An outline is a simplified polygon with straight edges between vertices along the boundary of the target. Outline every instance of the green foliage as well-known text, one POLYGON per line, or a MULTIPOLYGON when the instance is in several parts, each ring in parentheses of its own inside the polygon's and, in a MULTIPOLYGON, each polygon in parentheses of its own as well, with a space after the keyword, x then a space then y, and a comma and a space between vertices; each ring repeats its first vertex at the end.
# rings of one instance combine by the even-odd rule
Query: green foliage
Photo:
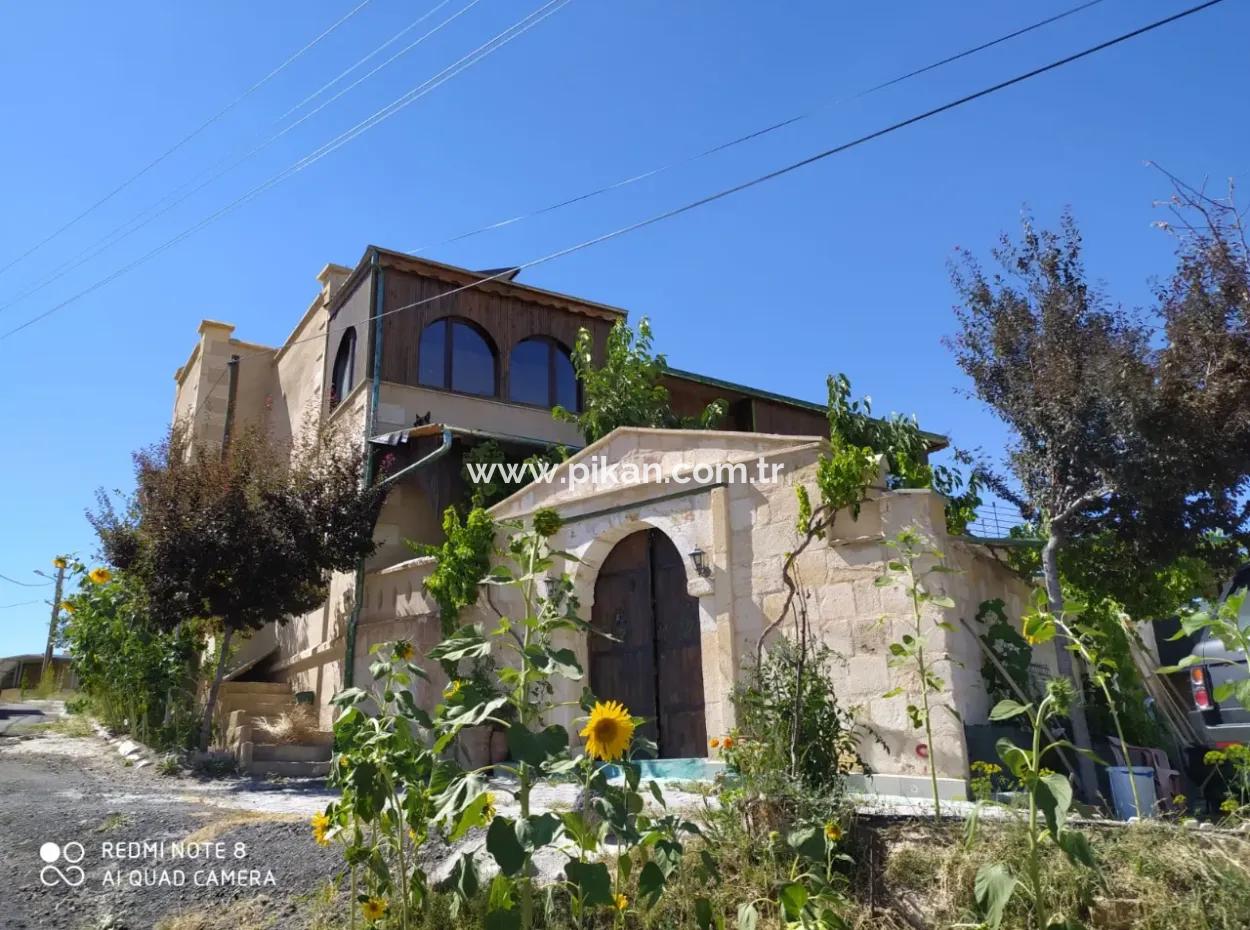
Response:
MULTIPOLYGON (((896 557, 887 563, 886 572, 875 580, 878 587, 901 585, 909 600, 912 610, 910 630, 888 646, 890 667, 902 670, 913 677, 920 693, 920 704, 907 704, 907 714, 913 728, 924 730, 935 819, 941 817, 941 808, 936 769, 937 748, 933 740, 932 711, 940 707, 958 717, 958 711, 946 704, 934 704, 931 696, 945 693, 947 683, 935 671, 936 662, 950 659, 946 655, 933 652, 930 641, 935 631, 953 632, 953 627, 943 619, 926 621, 925 610, 935 608, 942 611, 955 608, 954 602, 947 596, 931 591, 928 579, 932 576, 954 571, 941 564, 943 554, 919 531, 909 527, 885 544, 896 552, 896 557)), ((882 697, 891 698, 910 692, 910 688, 900 685, 885 693, 882 697)))
POLYGON ((176 424, 164 442, 134 455, 136 487, 120 513, 102 490, 98 495, 99 508, 89 517, 110 563, 129 574, 144 599, 144 610, 150 621, 166 631, 191 621, 212 621, 221 634, 221 658, 211 683, 201 726, 200 749, 209 748, 215 702, 232 636, 312 611, 325 602, 332 573, 351 571, 376 548, 372 531, 385 496, 384 486, 363 484, 363 461, 357 447, 329 433, 316 435, 293 450, 274 445, 256 428, 242 429, 224 451, 206 444, 191 444, 185 431, 176 424))
POLYGON ((1247 810, 1250 810, 1250 748, 1243 744, 1232 744, 1222 748, 1208 751, 1204 756, 1204 764, 1213 767, 1213 773, 1219 776, 1225 788, 1225 798, 1219 809, 1229 818, 1239 822, 1246 819, 1247 810))
POLYGON ((761 663, 750 670, 744 682, 736 687, 732 695, 738 724, 723 755, 738 778, 739 798, 769 797, 799 812, 801 816, 824 814, 842 798, 846 773, 864 767, 859 751, 861 733, 850 712, 839 704, 834 687, 835 666, 840 657, 823 644, 812 645, 804 656, 789 638, 782 638, 772 645, 761 663), (791 745, 797 711, 799 755, 792 765, 791 745), (797 674, 800 662, 806 663, 804 675, 797 674))
MULTIPOLYGON (((606 914, 619 924, 629 912, 645 914, 656 905, 683 854, 682 837, 699 833, 696 825, 676 815, 646 813, 640 789, 641 773, 631 753, 655 749, 636 735, 637 720, 618 705, 596 703, 588 691, 580 704, 588 713, 585 753, 573 753, 564 726, 546 723, 555 708, 553 678, 578 681, 584 676, 574 652, 558 643, 568 633, 589 634, 589 626, 579 618, 568 575, 553 573, 558 560, 571 558, 549 546, 561 523, 554 511, 540 511, 529 531, 516 525, 503 561, 490 567, 485 583, 511 588, 519 597, 522 610, 488 630, 466 624, 449 631, 426 657, 452 671, 488 661, 495 680, 479 681, 473 676, 455 678, 431 713, 417 707, 409 686, 423 674, 406 642, 385 647, 371 669, 376 687, 347 689, 333 700, 343 709, 335 726, 337 754, 332 776, 343 795, 312 823, 318 842, 340 841, 353 876, 352 903, 369 920, 386 913, 392 927, 421 926, 431 898, 417 851, 430 839, 454 840, 472 829, 485 829, 485 851, 499 871, 485 886, 471 852, 459 858, 451 876, 458 910, 480 913, 486 928, 533 928, 539 896, 533 858, 552 846, 570 856, 559 889, 576 926, 588 926, 606 914), (489 724, 505 730, 511 761, 495 768, 512 776, 514 813, 500 813, 482 769, 464 770, 450 751, 464 730, 489 724), (532 811, 531 794, 540 778, 577 778, 587 802, 578 809, 557 814, 532 811), (611 784, 596 760, 613 762, 623 776, 621 784, 611 784), (616 853, 611 869, 604 860, 610 836, 616 853), (637 887, 637 901, 630 902, 624 890, 637 887)), ((646 790, 663 807, 663 794, 654 782, 646 790)))
POLYGON ((588 445, 622 426, 662 428, 715 428, 727 412, 725 402, 718 400, 708 405, 698 417, 680 417, 673 412, 668 391, 660 382, 668 366, 664 355, 652 353, 652 336, 649 320, 644 317, 639 322, 637 334, 623 321, 618 321, 608 333, 604 362, 601 367, 594 367, 594 340, 588 329, 580 329, 572 357, 575 372, 582 386, 582 410, 578 414, 557 406, 552 413, 557 420, 576 424, 588 445))
POLYGON ((82 693, 89 699, 90 708, 107 727, 128 733, 153 748, 187 748, 192 744, 198 721, 196 700, 197 666, 202 640, 192 625, 181 625, 165 632, 150 622, 144 609, 144 598, 137 592, 134 580, 119 572, 103 583, 92 582, 82 563, 72 563, 70 577, 78 582, 78 592, 66 599, 67 620, 64 635, 82 693))
MULTIPOLYGON (((469 504, 471 509, 487 509, 524 487, 529 482, 508 480, 514 476, 524 474, 529 476, 544 466, 553 466, 568 458, 568 448, 559 446, 536 452, 524 458, 509 455, 496 440, 487 440, 471 447, 463 457, 462 477, 470 486, 469 504), (491 470, 489 480, 477 481, 469 466, 491 466, 517 466, 513 471, 505 467, 491 470), (523 466, 529 466, 530 470, 523 470, 523 466)), ((487 468, 483 467, 479 473, 485 474, 487 468)))
POLYGON ((974 895, 985 924, 993 930, 1000 925, 1007 905, 1018 892, 1028 899, 1033 930, 1053 930, 1058 927, 1069 927, 1075 916, 1055 913, 1043 875, 1043 844, 1054 844, 1072 864, 1091 869, 1098 868, 1088 837, 1066 825, 1073 797, 1067 778, 1046 769, 1044 763, 1047 753, 1061 747, 1076 748, 1064 740, 1044 741, 1048 723, 1055 717, 1066 713, 1073 698, 1072 685, 1064 679, 1053 679, 1048 683, 1046 695, 1038 706, 1011 700, 1000 701, 990 712, 991 721, 1002 721, 1024 716, 1028 721, 1032 734, 1031 747, 1022 748, 1005 738, 998 741, 998 753, 1010 775, 1028 795, 1027 852, 1022 868, 1017 862, 985 862, 976 873, 974 895))
POLYGON ((981 672, 990 700, 1017 699, 1019 692, 1029 696, 1032 691, 1030 672, 1032 650, 1029 644, 1009 621, 1003 600, 997 598, 980 603, 975 619, 986 628, 980 638, 999 661, 1008 674, 1006 678, 988 658, 982 663, 981 672))
MULTIPOLYGON (((1197 634, 1204 634, 1220 642, 1225 649, 1250 655, 1250 628, 1241 623, 1241 612, 1247 593, 1244 589, 1217 604, 1207 602, 1181 616, 1181 629, 1174 639, 1197 634)), ((1215 688, 1212 696, 1217 703, 1233 698, 1245 707, 1250 707, 1250 678, 1239 676, 1233 680, 1220 683, 1215 688)), ((1171 673, 1197 664, 1217 662, 1233 664, 1233 660, 1190 655, 1177 665, 1158 669, 1160 674, 1171 673)))
POLYGON ((448 633, 456 628, 460 611, 477 602, 481 583, 487 576, 495 550, 494 543, 496 524, 482 507, 474 507, 463 520, 454 506, 444 510, 442 526, 445 539, 439 546, 408 541, 408 546, 420 555, 436 557, 437 564, 423 584, 438 603, 444 632, 448 633))
MULTIPOLYGON (((1042 589, 1035 589, 1032 608, 1022 620, 1025 639, 1035 645, 1051 641, 1057 634, 1063 634, 1062 645, 1083 660, 1090 685, 1101 694, 1112 723, 1114 733, 1121 746, 1128 745, 1123 719, 1126 713, 1136 713, 1138 708, 1144 706, 1144 692, 1128 647, 1126 630, 1128 618, 1120 614, 1118 623, 1111 622, 1105 614, 1076 601, 1066 601, 1061 611, 1051 611, 1046 593, 1042 589)), ((1142 810, 1135 780, 1130 779, 1135 809, 1144 817, 1151 812, 1142 810)))

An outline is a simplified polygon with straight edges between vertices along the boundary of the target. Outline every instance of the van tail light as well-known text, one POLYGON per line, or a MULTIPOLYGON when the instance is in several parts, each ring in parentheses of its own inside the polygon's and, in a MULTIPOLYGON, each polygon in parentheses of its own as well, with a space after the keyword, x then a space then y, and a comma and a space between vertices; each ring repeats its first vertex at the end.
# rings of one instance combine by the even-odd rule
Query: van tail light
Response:
POLYGON ((1209 680, 1205 666, 1196 666, 1190 669, 1190 681, 1192 697, 1198 710, 1212 710, 1215 706, 1211 698, 1209 687, 1209 680))

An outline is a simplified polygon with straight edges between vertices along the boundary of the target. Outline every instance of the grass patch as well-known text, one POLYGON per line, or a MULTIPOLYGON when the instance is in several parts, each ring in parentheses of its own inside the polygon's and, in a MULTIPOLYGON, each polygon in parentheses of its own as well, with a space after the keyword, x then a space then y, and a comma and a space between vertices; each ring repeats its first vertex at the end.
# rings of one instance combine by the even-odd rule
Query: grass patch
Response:
POLYGON ((274 925, 277 916, 270 900, 266 895, 248 900, 239 901, 229 904, 193 909, 162 917, 154 925, 154 930, 242 930, 265 930, 274 925))
POLYGON ((298 814, 235 810, 222 815, 213 815, 212 819, 183 839, 185 843, 191 844, 211 842, 233 829, 245 825, 268 822, 295 822, 307 819, 298 814))
POLYGON ((54 734, 74 738, 85 738, 94 735, 94 731, 89 720, 76 714, 34 724, 27 728, 27 732, 54 734))

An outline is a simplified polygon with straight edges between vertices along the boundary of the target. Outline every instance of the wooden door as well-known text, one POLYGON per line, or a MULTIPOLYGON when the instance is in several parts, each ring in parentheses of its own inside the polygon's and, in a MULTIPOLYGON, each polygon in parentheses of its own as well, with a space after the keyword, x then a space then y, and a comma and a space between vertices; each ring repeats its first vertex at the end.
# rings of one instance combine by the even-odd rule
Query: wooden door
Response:
POLYGON ((589 638, 589 684, 598 699, 621 701, 632 715, 649 718, 640 731, 649 739, 656 740, 656 672, 649 543, 648 532, 634 533, 617 544, 608 555, 596 580, 592 622, 595 629, 614 637, 616 641, 593 635, 589 638))
POLYGON ((688 594, 685 569, 680 555, 672 541, 660 531, 652 530, 651 535, 651 556, 659 718, 660 754, 661 758, 691 758, 705 756, 707 743, 698 606, 698 599, 688 594))
POLYGON ((589 648, 591 688, 600 700, 620 700, 634 715, 649 718, 640 731, 658 743, 660 758, 703 757, 706 753, 706 732, 697 599, 687 595, 684 565, 673 542, 658 530, 644 530, 625 538, 608 555, 596 581, 592 626, 615 637, 615 641, 592 635, 589 648))

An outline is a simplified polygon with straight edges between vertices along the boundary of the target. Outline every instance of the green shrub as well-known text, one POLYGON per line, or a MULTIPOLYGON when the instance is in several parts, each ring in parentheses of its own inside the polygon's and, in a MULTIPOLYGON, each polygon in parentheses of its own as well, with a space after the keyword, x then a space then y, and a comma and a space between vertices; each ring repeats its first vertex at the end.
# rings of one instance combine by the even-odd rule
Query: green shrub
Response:
MULTIPOLYGON (((128 578, 99 570, 89 574, 81 564, 75 564, 72 570, 79 583, 79 591, 66 600, 67 623, 65 634, 81 691, 90 702, 90 708, 109 728, 126 732, 157 749, 189 746, 197 724, 196 693, 197 665, 201 647, 200 636, 185 624, 170 632, 161 632, 149 624, 128 578)), ((75 712, 85 710, 86 701, 75 702, 75 712)))

